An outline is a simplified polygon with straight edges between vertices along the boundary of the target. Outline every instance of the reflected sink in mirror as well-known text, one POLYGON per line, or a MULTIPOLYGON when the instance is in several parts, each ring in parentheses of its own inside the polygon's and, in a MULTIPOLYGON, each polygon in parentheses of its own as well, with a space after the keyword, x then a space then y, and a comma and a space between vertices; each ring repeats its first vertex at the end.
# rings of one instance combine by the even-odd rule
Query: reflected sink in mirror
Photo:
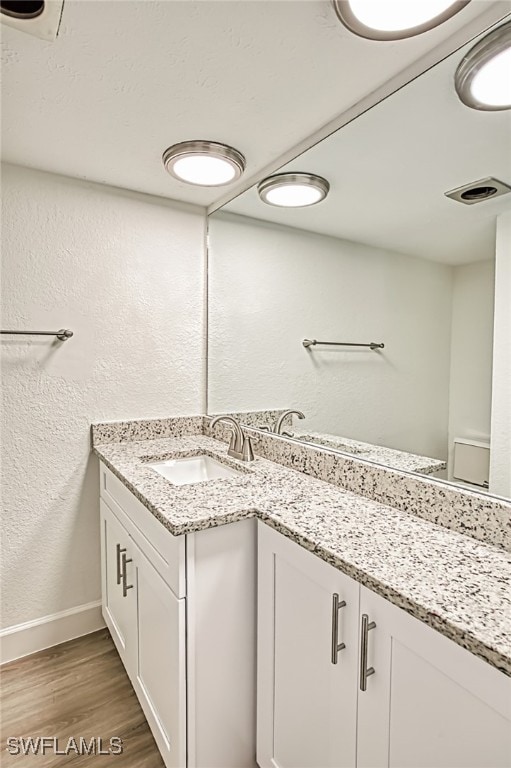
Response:
POLYGON ((174 459, 169 459, 161 461, 148 463, 147 466, 157 472, 173 484, 178 486, 205 482, 220 479, 235 477, 243 473, 207 455, 197 455, 199 456, 186 457, 174 459))

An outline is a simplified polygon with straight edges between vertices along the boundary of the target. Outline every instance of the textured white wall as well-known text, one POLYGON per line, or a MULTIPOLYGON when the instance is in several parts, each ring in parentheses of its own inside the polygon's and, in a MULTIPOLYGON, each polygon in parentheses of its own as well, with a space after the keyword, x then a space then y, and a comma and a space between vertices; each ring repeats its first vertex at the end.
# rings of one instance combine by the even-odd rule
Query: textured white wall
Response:
POLYGON ((218 214, 210 218, 209 411, 214 412, 290 407, 302 409, 308 418, 300 426, 446 459, 447 441, 452 287, 451 267, 336 239, 235 216, 218 214), (360 349, 352 351, 322 347, 308 353, 301 344, 303 337, 342 341, 383 341, 386 346, 382 354, 360 349))
POLYGON ((495 311, 492 404, 490 482, 490 491, 511 499, 511 211, 497 218, 495 311))
POLYGON ((489 441, 491 425, 491 408, 495 263, 491 261, 483 261, 454 268, 451 344, 451 359, 449 425, 449 471, 452 471, 453 451, 453 440, 458 437, 489 441))
POLYGON ((7 165, 3 169, 2 327, 25 329, 71 328, 76 336, 62 345, 49 339, 2 337, 3 414, 2 435, 3 566, 2 587, 2 626, 9 626, 99 599, 100 592, 98 492, 96 462, 89 454, 89 429, 91 421, 198 413, 203 410, 204 366, 203 310, 204 306, 204 214, 202 209, 170 204, 166 201, 7 165))

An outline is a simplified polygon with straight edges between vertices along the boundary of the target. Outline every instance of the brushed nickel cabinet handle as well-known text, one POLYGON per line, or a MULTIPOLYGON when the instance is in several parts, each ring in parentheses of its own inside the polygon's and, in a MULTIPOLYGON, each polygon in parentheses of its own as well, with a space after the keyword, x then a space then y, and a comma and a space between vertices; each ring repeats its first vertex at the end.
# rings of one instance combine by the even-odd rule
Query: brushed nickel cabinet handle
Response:
POLYGON ((335 592, 332 597, 332 627, 331 650, 331 663, 335 665, 338 663, 338 653, 346 647, 344 642, 339 643, 338 640, 339 613, 340 609, 346 606, 346 601, 339 601, 339 595, 335 592))
POLYGON ((125 548, 121 548, 121 544, 116 544, 116 579, 117 585, 120 585, 122 576, 121 569, 121 554, 127 550, 125 548))
POLYGON ((368 632, 376 627, 376 622, 369 622, 369 618, 367 614, 362 615, 361 635, 360 658, 360 691, 367 691, 367 678, 375 673, 375 669, 373 667, 367 668, 368 645, 368 632))
POLYGON ((133 584, 129 585, 127 583, 127 567, 126 569, 127 564, 132 562, 132 558, 127 558, 126 554, 127 553, 123 552, 121 557, 122 561, 122 571, 123 593, 123 597, 126 597, 128 593, 128 590, 132 589, 134 585, 133 584))

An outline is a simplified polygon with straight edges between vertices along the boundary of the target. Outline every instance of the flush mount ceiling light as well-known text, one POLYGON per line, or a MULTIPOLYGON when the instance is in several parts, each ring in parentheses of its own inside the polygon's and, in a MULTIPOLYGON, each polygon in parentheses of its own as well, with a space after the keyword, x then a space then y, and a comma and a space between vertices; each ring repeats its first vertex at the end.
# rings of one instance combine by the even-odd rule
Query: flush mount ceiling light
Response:
POLYGON ((383 0, 333 0, 334 9, 339 19, 349 30, 362 37, 370 39, 383 41, 403 39, 417 35, 436 27, 453 16, 468 4, 469 0, 383 0))
POLYGON ((268 204, 281 207, 304 207, 313 205, 325 199, 329 191, 330 186, 327 180, 319 176, 305 173, 284 173, 268 177, 261 181, 258 185, 257 190, 262 201, 268 204))
POLYGON ((162 158, 164 166, 169 173, 179 180, 191 184, 203 186, 220 186, 228 184, 240 178, 245 168, 245 157, 234 148, 215 142, 198 140, 179 143, 172 146, 165 151, 162 158))
POLYGON ((500 27, 489 34, 473 47, 460 63, 457 69, 455 77, 455 85, 457 93, 462 102, 472 108, 485 111, 499 111, 511 108, 511 22, 500 27))

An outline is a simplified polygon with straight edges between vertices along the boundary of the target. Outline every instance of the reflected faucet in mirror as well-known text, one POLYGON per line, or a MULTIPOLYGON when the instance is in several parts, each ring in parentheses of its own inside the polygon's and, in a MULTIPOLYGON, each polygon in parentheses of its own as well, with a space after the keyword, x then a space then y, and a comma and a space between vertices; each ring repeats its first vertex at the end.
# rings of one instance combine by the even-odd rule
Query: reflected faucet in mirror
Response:
POLYGON ((287 416, 297 415, 299 419, 304 419, 305 415, 301 411, 295 410, 288 410, 281 415, 276 422, 275 428, 274 430, 277 435, 282 435, 288 437, 292 437, 294 436, 290 433, 282 431, 283 423, 287 416))
POLYGON ((286 418, 293 415, 297 415, 299 419, 304 419, 305 417, 304 413, 298 410, 291 409, 284 412, 277 418, 272 428, 266 425, 261 425, 259 429, 279 435, 287 437, 293 437, 294 435, 288 432, 282 431, 283 426, 286 418))

